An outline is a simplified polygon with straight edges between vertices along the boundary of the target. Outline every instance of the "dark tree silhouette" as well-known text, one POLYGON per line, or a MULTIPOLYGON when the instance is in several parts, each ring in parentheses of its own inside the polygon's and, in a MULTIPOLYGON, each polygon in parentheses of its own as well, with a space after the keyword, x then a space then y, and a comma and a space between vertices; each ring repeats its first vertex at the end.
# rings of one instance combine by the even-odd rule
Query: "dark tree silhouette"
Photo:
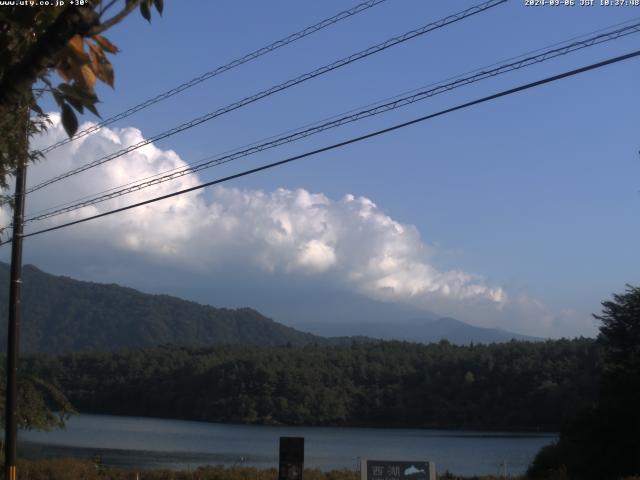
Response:
POLYGON ((615 294, 612 300, 603 302, 602 314, 593 316, 602 322, 598 339, 602 354, 602 363, 597 401, 595 405, 581 412, 562 429, 559 442, 555 445, 544 449, 540 452, 529 470, 529 476, 536 478, 549 478, 563 472, 571 479, 598 480, 616 479, 640 474, 640 288, 628 285, 624 294, 615 294))

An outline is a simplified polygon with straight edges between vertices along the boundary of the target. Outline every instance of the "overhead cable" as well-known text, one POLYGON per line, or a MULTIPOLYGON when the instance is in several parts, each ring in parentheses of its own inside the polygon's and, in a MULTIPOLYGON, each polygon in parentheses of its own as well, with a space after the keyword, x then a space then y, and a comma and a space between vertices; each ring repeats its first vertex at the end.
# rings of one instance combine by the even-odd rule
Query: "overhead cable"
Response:
MULTIPOLYGON (((28 233, 23 237, 29 237, 65 228, 146 205, 218 184, 266 170, 308 157, 339 148, 381 135, 460 110, 510 95, 573 76, 640 56, 640 49, 636 51, 582 67, 536 81, 525 84, 468 102, 434 113, 420 117, 360 136, 275 162, 211 181, 192 187, 98 214, 62 224, 28 233)), ((3 245, 11 242, 10 238, 0 244, 3 245)))
POLYGON ((72 137, 66 138, 40 150, 44 154, 77 139, 86 136, 99 130, 103 127, 130 116, 157 103, 161 102, 205 81, 292 43, 369 9, 388 0, 368 0, 349 9, 340 12, 335 15, 254 51, 221 66, 215 68, 178 86, 159 94, 136 105, 122 112, 105 119, 78 132, 72 137))
POLYGON ((488 70, 481 70, 474 74, 458 78, 451 82, 440 84, 433 88, 412 92, 408 95, 395 98, 391 101, 328 121, 278 137, 269 140, 232 153, 214 156, 184 167, 179 167, 154 176, 147 180, 129 183, 81 200, 28 217, 25 222, 39 221, 96 204, 150 187, 210 168, 288 143, 296 141, 321 132, 363 119, 397 109, 454 89, 489 78, 536 64, 634 33, 640 32, 640 22, 635 24, 604 33, 590 38, 510 62, 488 70))
POLYGON ((381 43, 289 80, 199 117, 113 153, 71 170, 26 189, 27 194, 43 188, 47 186, 108 162, 149 144, 166 138, 189 129, 220 116, 319 76, 347 65, 432 31, 439 29, 507 2, 509 0, 490 0, 459 12, 387 40, 381 43))

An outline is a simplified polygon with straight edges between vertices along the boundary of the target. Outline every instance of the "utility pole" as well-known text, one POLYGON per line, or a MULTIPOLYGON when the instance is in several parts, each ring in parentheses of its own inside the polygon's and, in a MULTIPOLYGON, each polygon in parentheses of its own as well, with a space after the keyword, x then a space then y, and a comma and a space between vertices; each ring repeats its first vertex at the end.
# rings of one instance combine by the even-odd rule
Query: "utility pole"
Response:
POLYGON ((6 371, 7 375, 5 421, 5 480, 16 480, 17 425, 17 386, 19 343, 19 333, 21 309, 22 261, 23 226, 26 176, 26 160, 22 155, 17 167, 14 199, 12 237, 9 308, 7 346, 7 366, 6 371))

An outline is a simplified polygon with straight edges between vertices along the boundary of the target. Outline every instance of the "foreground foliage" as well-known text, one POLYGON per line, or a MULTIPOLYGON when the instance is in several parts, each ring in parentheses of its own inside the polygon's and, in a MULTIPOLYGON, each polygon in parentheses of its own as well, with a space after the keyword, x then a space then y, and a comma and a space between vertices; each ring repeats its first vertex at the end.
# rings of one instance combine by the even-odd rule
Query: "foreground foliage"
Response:
POLYGON ((599 347, 592 339, 577 339, 533 343, 521 342, 488 345, 454 346, 445 341, 428 345, 401 342, 355 343, 348 347, 307 346, 303 347, 272 347, 226 346, 202 349, 168 346, 111 353, 70 354, 57 357, 33 356, 26 359, 24 370, 48 379, 68 395, 71 402, 80 412, 177 418, 206 421, 263 424, 393 426, 454 428, 556 430, 571 417, 577 408, 591 406, 595 397, 594 378, 599 370, 599 347))
MULTIPOLYGON (((67 458, 31 461, 19 461, 18 470, 20 477, 26 480, 134 480, 138 474, 140 480, 277 480, 278 476, 277 469, 259 469, 248 467, 226 468, 222 466, 207 466, 188 471, 156 470, 139 471, 111 469, 98 469, 92 461, 67 458)), ((360 480, 360 473, 352 470, 336 470, 325 472, 315 469, 305 469, 303 479, 308 480, 360 480)), ((441 480, 497 480, 505 477, 487 476, 479 476, 463 477, 444 473, 437 476, 441 480)), ((524 477, 517 477, 509 476, 510 480, 524 480, 524 477)), ((621 480, 640 480, 640 477, 628 477, 621 480)), ((0 479, 4 478, 0 472, 0 479)))
POLYGON ((536 478, 552 478, 560 472, 570 479, 591 480, 617 479, 627 475, 640 475, 640 288, 629 286, 624 294, 614 295, 613 300, 603 302, 603 314, 595 317, 602 322, 598 343, 602 349, 603 363, 602 372, 598 384, 597 402, 592 407, 577 409, 578 415, 562 428, 559 442, 542 450, 535 459, 529 471, 530 476, 536 478))
POLYGON ((47 127, 47 117, 37 103, 42 95, 49 93, 60 109, 63 127, 71 138, 79 128, 76 112, 83 115, 85 108, 98 116, 96 106, 98 99, 95 90, 97 80, 114 87, 114 69, 108 57, 119 50, 102 34, 125 18, 130 13, 138 7, 145 19, 150 20, 152 4, 160 14, 163 8, 163 0, 125 0, 121 1, 83 0, 74 2, 66 1, 54 6, 54 2, 17 2, 0 7, 0 130, 3 134, 0 138, 0 189, 7 188, 9 178, 20 163, 34 161, 42 156, 37 152, 29 151, 28 138, 47 127), (51 74, 60 81, 54 82, 51 74))
MULTIPOLYGON (((62 428, 69 415, 77 413, 63 392, 54 385, 37 376, 31 375, 24 375, 19 378, 18 385, 18 428, 25 430, 33 429, 42 430, 50 430, 54 428, 62 428)), ((0 421, 3 425, 5 421, 5 394, 6 380, 5 367, 6 361, 4 357, 0 357, 0 421)))

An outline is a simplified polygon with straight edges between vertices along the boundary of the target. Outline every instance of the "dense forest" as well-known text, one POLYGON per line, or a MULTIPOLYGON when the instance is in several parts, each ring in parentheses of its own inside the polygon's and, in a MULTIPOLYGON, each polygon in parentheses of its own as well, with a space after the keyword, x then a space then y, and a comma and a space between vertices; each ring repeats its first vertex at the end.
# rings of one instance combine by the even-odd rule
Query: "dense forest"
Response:
POLYGON ((347 347, 329 346, 279 347, 220 346, 203 349, 167 346, 110 353, 71 354, 55 357, 40 355, 25 358, 24 370, 47 380, 58 386, 80 412, 165 417, 209 421, 265 424, 390 426, 455 428, 557 430, 579 407, 588 407, 596 396, 594 379, 598 376, 600 357, 598 344, 589 338, 540 342, 513 342, 488 345, 455 346, 445 341, 428 345, 399 342, 355 343, 347 347))

